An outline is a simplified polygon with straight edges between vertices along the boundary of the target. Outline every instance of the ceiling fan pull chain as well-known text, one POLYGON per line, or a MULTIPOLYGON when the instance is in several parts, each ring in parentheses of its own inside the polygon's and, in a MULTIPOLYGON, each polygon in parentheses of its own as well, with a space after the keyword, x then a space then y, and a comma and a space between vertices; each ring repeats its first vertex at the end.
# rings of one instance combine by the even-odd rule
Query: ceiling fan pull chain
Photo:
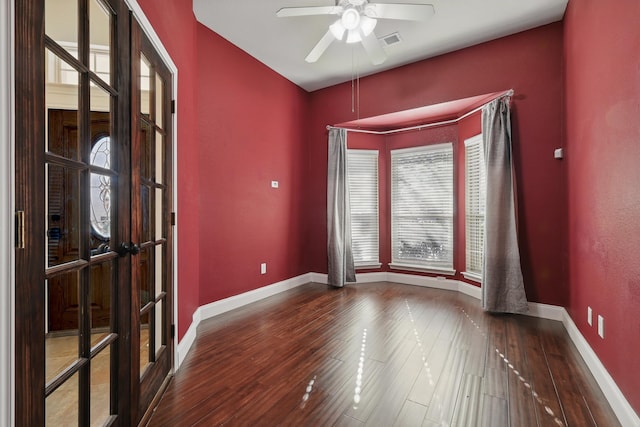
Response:
POLYGON ((357 118, 359 121, 360 117, 360 77, 359 70, 357 62, 356 63, 356 68, 357 88, 357 118))
POLYGON ((355 72, 355 60, 354 49, 352 46, 351 50, 352 56, 352 66, 351 87, 351 93, 352 113, 356 112, 355 111, 355 90, 354 86, 355 72))

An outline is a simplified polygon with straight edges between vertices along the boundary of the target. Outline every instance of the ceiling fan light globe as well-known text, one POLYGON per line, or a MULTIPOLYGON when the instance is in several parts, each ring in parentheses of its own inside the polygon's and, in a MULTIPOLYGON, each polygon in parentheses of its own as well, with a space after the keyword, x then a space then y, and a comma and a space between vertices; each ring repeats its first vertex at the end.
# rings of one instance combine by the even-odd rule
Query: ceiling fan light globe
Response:
POLYGON ((360 42, 362 41, 362 37, 357 29, 355 30, 349 30, 348 33, 346 41, 348 44, 360 42))
POLYGON ((361 19, 359 12, 355 9, 351 8, 344 11, 341 17, 342 24, 346 30, 355 30, 359 27, 360 23, 360 17, 361 19))
POLYGON ((344 34, 346 30, 342 24, 342 23, 340 19, 339 19, 335 22, 329 27, 332 34, 336 39, 337 40, 342 40, 344 36, 344 34))
POLYGON ((368 3, 364 8, 364 15, 367 15, 365 16, 375 18, 377 17, 377 13, 375 5, 368 3))
POLYGON ((377 24, 377 20, 366 16, 362 16, 361 18, 361 22, 360 27, 364 35, 365 36, 369 36, 373 31, 377 24))

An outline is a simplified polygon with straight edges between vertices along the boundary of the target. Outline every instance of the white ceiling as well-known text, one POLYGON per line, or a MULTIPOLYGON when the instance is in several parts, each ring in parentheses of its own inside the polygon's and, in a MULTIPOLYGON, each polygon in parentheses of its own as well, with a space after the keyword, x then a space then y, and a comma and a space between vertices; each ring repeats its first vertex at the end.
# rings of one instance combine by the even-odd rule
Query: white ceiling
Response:
POLYGON ((398 31, 403 42, 385 48, 388 57, 384 64, 373 66, 360 43, 352 44, 336 41, 329 47, 316 63, 308 63, 303 60, 327 30, 328 26, 338 18, 334 16, 309 16, 282 18, 276 17, 276 12, 283 7, 318 6, 330 6, 336 3, 332 0, 193 0, 194 13, 199 21, 232 43, 286 78, 308 91, 312 91, 351 80, 355 70, 362 76, 368 75, 557 21, 562 20, 568 0, 373 0, 372 3, 429 3, 435 6, 435 16, 425 22, 380 20, 374 31, 378 39, 398 31))

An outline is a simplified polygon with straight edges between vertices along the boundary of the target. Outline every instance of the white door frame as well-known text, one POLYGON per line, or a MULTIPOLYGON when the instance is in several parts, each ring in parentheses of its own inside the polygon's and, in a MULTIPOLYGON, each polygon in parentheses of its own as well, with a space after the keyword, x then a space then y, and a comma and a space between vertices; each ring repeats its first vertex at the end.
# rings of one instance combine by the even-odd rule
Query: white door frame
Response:
POLYGON ((15 353, 14 340, 14 290, 15 277, 14 252, 14 226, 13 221, 15 205, 14 196, 14 101, 14 8, 13 0, 0 2, 0 21, 3 29, 0 35, 0 91, 3 95, 0 100, 0 425, 14 425, 14 357, 15 353))

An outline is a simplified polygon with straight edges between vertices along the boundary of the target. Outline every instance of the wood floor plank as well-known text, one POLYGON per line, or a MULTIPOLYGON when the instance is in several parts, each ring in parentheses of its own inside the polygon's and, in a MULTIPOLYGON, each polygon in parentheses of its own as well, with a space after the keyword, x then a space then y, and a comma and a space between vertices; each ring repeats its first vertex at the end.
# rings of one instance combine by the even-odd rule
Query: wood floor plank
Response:
POLYGON ((506 426, 510 425, 509 420, 508 401, 504 399, 489 395, 484 395, 482 414, 478 426, 485 427, 493 427, 506 426))
POLYGON ((426 414, 427 408, 426 406, 413 402, 409 400, 405 400, 405 402, 401 410, 393 424, 393 427, 421 426, 424 420, 426 414))
POLYGON ((433 397, 429 403, 429 408, 427 412, 426 419, 442 423, 446 425, 451 423, 455 407, 457 403, 458 391, 461 386, 461 382, 464 372, 464 364, 469 350, 465 350, 452 348, 446 361, 434 392, 433 397))
POLYGON ((452 425, 460 427, 475 427, 482 416, 484 396, 482 392, 482 382, 483 380, 481 376, 464 373, 462 382, 456 402, 452 425))
POLYGON ((533 397, 537 403, 536 407, 539 421, 541 425, 550 425, 559 426, 564 425, 565 422, 563 413, 551 373, 547 361, 547 357, 539 332, 545 328, 546 322, 541 322, 536 319, 529 318, 523 320, 522 325, 525 326, 524 331, 521 336, 524 341, 527 354, 528 374, 528 378, 521 382, 530 384, 533 397))
POLYGON ((547 412, 564 412, 567 425, 617 426, 617 420, 587 368, 559 322, 534 320, 521 316, 495 316, 483 312, 477 300, 454 292, 384 282, 352 285, 339 289, 317 284, 308 284, 204 321, 198 327, 198 336, 180 369, 176 372, 148 425, 155 426, 349 426, 360 427, 468 425, 494 427, 551 425, 556 421, 547 412), (557 402, 548 399, 555 392, 557 402))
POLYGON ((506 336, 507 346, 504 352, 503 363, 509 368, 507 371, 508 397, 511 426, 516 427, 522 425, 535 426, 539 426, 537 407, 528 381, 530 377, 528 366, 528 361, 525 347, 522 341, 519 328, 517 326, 516 319, 510 317, 505 319, 507 335, 506 336), (520 374, 515 374, 516 370, 520 374))
POLYGON ((408 399, 414 402, 427 406, 431 403, 435 392, 437 383, 443 370, 448 357, 450 349, 448 347, 447 342, 436 342, 428 356, 426 361, 417 378, 410 392, 408 399))

